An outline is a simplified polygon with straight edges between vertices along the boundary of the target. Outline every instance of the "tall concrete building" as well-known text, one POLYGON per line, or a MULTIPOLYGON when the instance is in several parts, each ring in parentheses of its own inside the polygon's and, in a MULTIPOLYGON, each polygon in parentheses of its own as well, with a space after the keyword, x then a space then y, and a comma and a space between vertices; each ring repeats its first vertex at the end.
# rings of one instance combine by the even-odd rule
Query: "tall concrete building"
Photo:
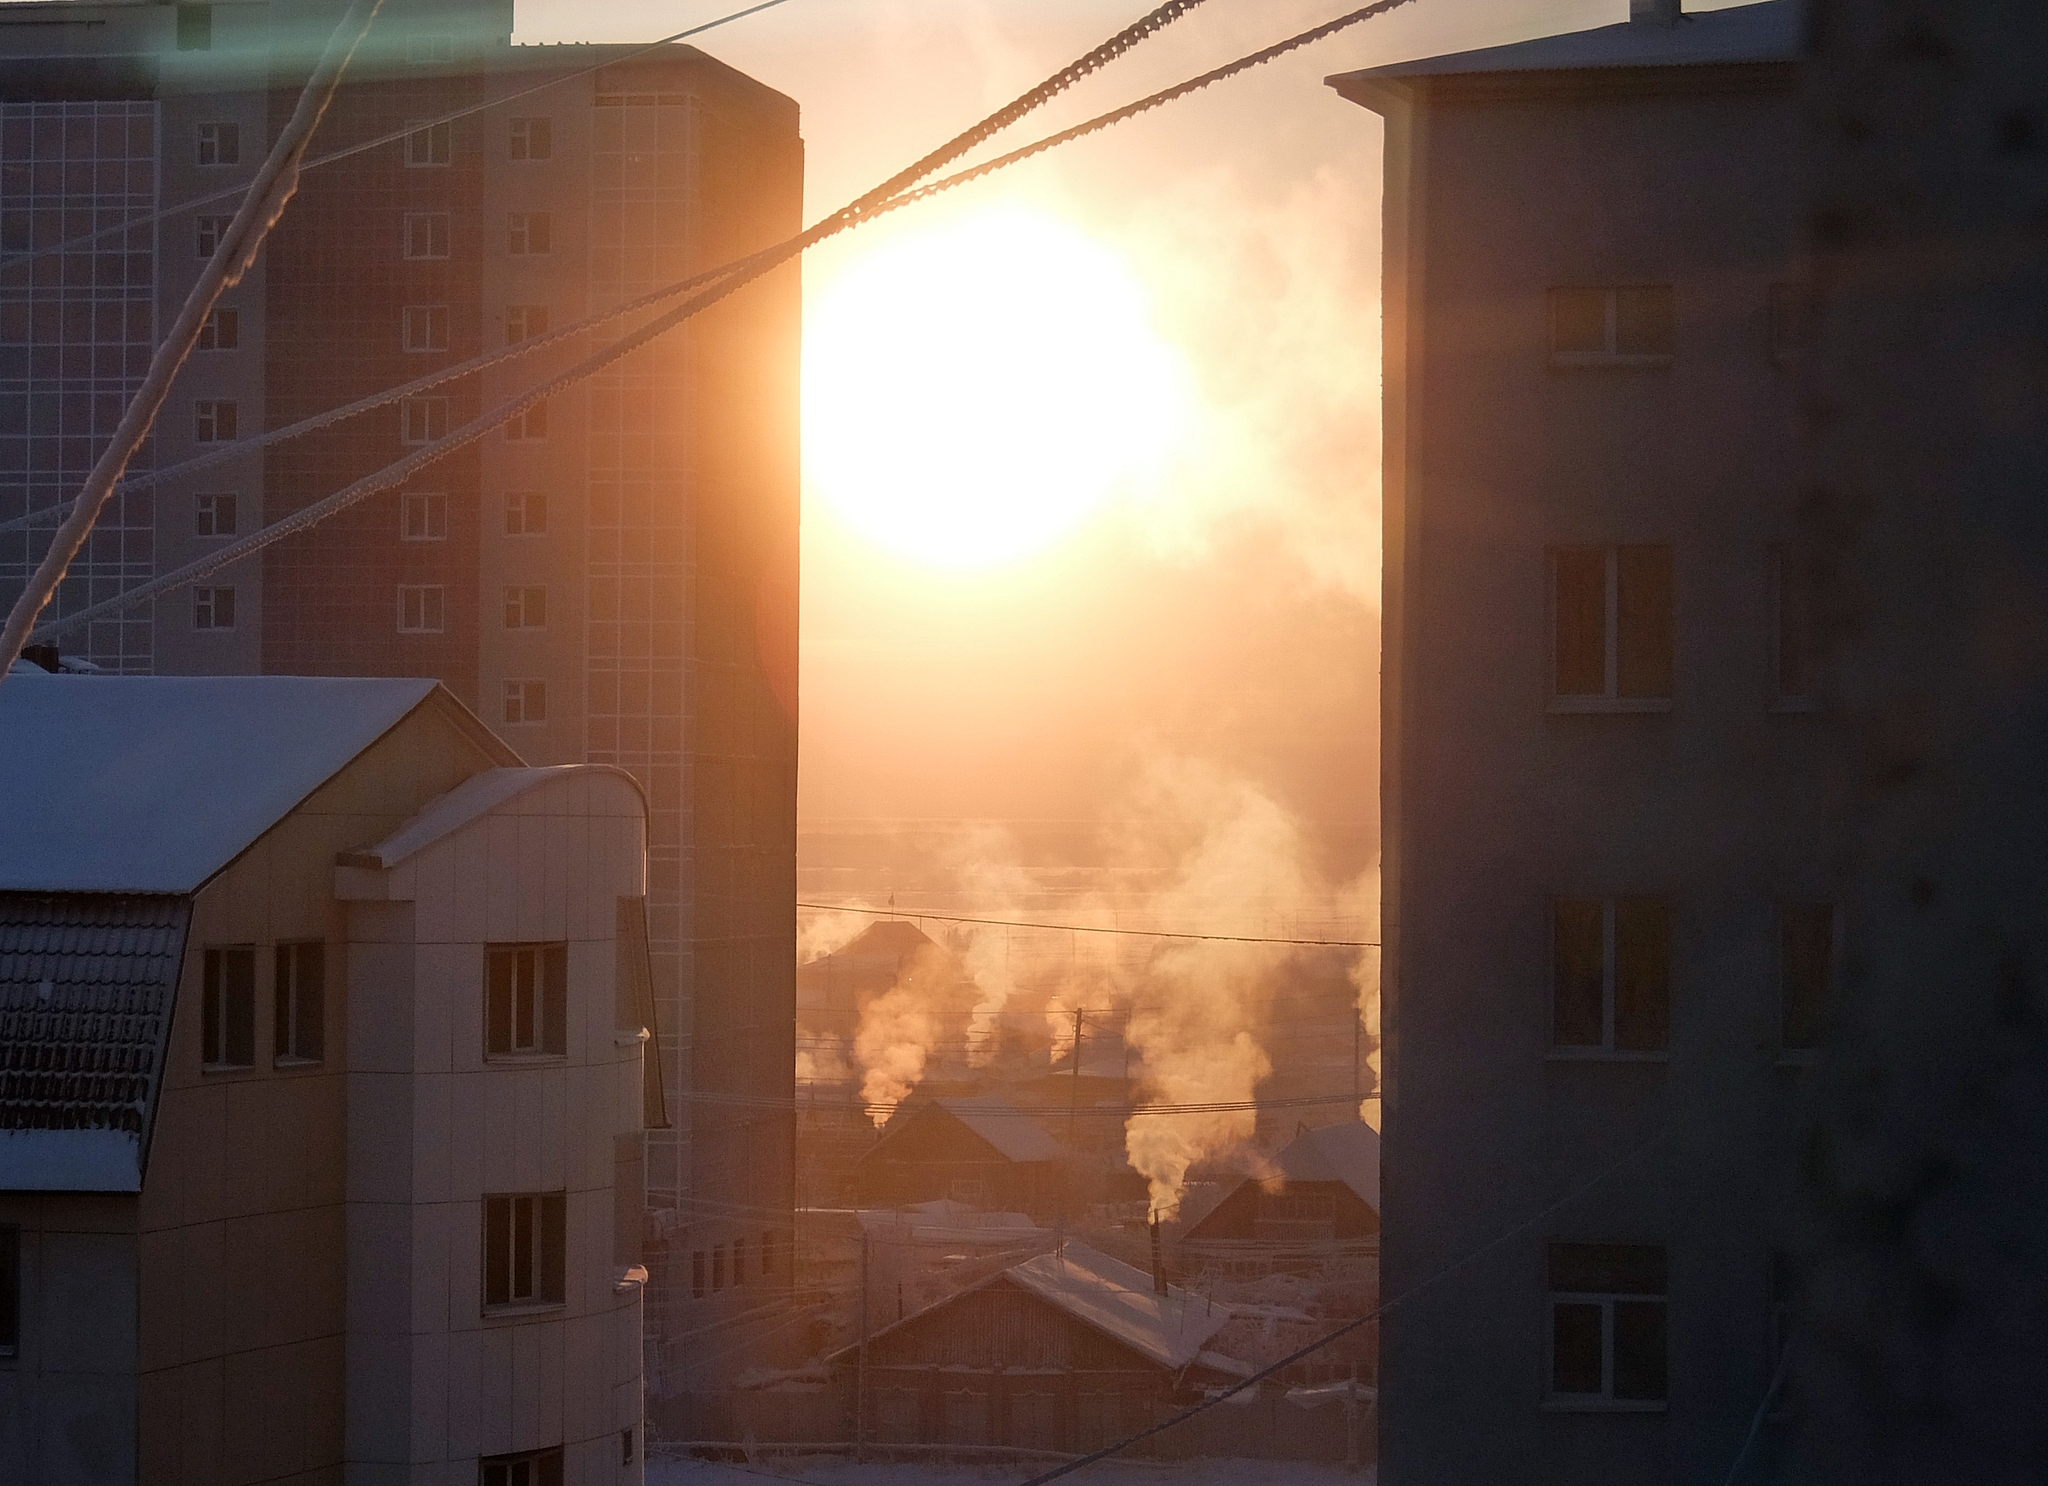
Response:
POLYGON ((1845 943, 1834 781, 1844 736, 1814 671, 1795 428, 1809 324, 1799 260, 1800 22, 1793 0, 1681 16, 1676 0, 1635 0, 1629 20, 1593 30, 1350 73, 1330 82, 1385 123, 1384 1293, 1405 1299, 1383 1322, 1381 1471, 1388 1486, 1502 1481, 1721 1482, 1778 1372, 1798 1271, 1797 1115, 1845 943))
MULTIPOLYGON (((676 1325, 679 1307, 752 1309, 789 1278, 793 1048, 798 279, 793 266, 752 285, 652 346, 385 493, 192 587, 65 637, 65 648, 119 673, 383 675, 439 678, 533 764, 600 762, 630 769, 648 792, 649 934, 672 1128, 648 1136, 655 1326, 676 1325), (691 1257, 726 1283, 691 1291, 691 1257)), ((253 272, 224 296, 135 470, 158 470, 545 331, 780 240, 800 228, 802 153, 796 104, 694 49, 511 45, 511 0, 388 0, 312 147, 317 155, 419 124, 396 141, 309 171, 253 272)), ((11 5, 0 42, 0 522, 47 510, 76 491, 267 149, 343 5, 337 0, 11 5)), ((116 496, 55 609, 71 613, 287 515, 400 458, 640 322, 625 318, 510 364, 218 466, 116 496)), ((0 532, 0 602, 12 601, 54 524, 0 532)))

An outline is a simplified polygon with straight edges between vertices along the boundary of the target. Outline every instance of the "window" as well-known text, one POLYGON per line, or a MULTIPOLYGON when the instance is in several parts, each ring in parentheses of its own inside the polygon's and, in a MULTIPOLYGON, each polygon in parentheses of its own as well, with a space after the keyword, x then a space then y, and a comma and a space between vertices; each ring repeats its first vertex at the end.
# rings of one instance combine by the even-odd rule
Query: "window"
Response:
POLYGON ((208 4, 177 4, 176 9, 176 50, 181 51, 204 51, 212 49, 212 6, 208 4))
POLYGON ((621 1431, 621 1466, 629 1466, 633 1463, 635 1456, 635 1431, 631 1426, 621 1431))
POLYGON ((407 48, 407 61, 410 66, 447 64, 453 60, 454 50, 452 37, 445 35, 417 35, 409 38, 407 48))
POLYGON ((545 491, 511 492, 506 499, 506 531, 508 535, 539 535, 547 532, 548 503, 545 491))
POLYGON ((429 124, 422 121, 408 121, 407 127, 410 131, 405 138, 405 163, 408 168, 429 168, 446 167, 452 163, 452 126, 447 122, 429 124))
POLYGON ((504 722, 508 725, 526 725, 542 723, 546 718, 546 682, 538 679, 518 679, 505 681, 504 704, 504 722))
POLYGON ((320 1062, 324 1056, 324 998, 325 944, 321 940, 276 945, 275 953, 275 1057, 278 1062, 320 1062))
POLYGON ((506 308, 506 344, 514 344, 544 334, 548 327, 549 320, 547 307, 540 305, 511 305, 506 308))
POLYGON ((1837 914, 1833 904, 1806 902, 1781 905, 1780 932, 1781 1047, 1790 1050, 1811 1050, 1821 1045, 1836 972, 1837 914))
POLYGON ((1672 547, 1662 545, 1556 549, 1552 552, 1553 711, 1668 711, 1674 679, 1674 579, 1672 547))
POLYGON ((1816 298, 1808 285, 1794 281, 1771 284, 1768 291, 1769 346, 1772 356, 1779 361, 1796 360, 1813 350, 1817 338, 1819 314, 1816 298))
POLYGON ((544 586, 507 587, 505 599, 505 626, 510 629, 545 627, 546 621, 546 590, 544 586))
POLYGON ((196 136, 196 163, 201 166, 231 166, 239 163, 239 126, 233 121, 216 121, 198 124, 196 136))
POLYGON ((549 253, 551 249, 551 215, 543 212, 517 212, 509 214, 508 251, 514 255, 536 255, 549 253))
POLYGON ((451 216, 444 212, 414 212, 405 214, 403 225, 403 253, 407 260, 440 260, 449 258, 451 251, 451 216))
POLYGON ((742 1237, 733 1239, 731 1247, 732 1267, 732 1280, 735 1285, 744 1284, 746 1277, 746 1240, 742 1237))
POLYGON ((1661 1053, 1669 1047, 1671 912, 1668 900, 1648 896, 1607 899, 1559 898, 1554 903, 1553 1045, 1560 1051, 1624 1053, 1661 1053))
POLYGON ((567 952, 565 944, 497 945, 487 950, 486 1003, 486 1057, 564 1056, 566 1047, 567 952))
POLYGON ((196 256, 202 260, 209 260, 218 249, 233 220, 231 216, 219 215, 203 215, 195 218, 196 244, 196 256))
POLYGON ((551 120, 543 116, 510 119, 509 158, 515 161, 539 161, 551 158, 552 152, 551 120))
POLYGON ((697 1250, 691 1254, 691 1288, 693 1299, 704 1299, 707 1293, 707 1257, 705 1251, 697 1250))
POLYGON ((561 1486, 563 1479, 563 1452, 558 1449, 484 1458, 479 1461, 479 1486, 561 1486))
POLYGON ((429 444, 446 437, 448 430, 448 403, 446 398, 436 397, 403 398, 400 405, 402 442, 409 445, 429 444))
POLYGON ((194 588, 194 630, 232 630, 235 625, 235 589, 230 586, 200 586, 194 588))
POLYGON ((438 492, 404 492, 400 498, 401 540, 411 542, 444 541, 447 536, 447 496, 438 492))
POLYGON ((400 585, 397 591, 398 605, 398 630, 402 633, 442 633, 444 628, 445 592, 441 585, 400 585))
POLYGON ((1675 322, 1672 288, 1664 285, 1552 289, 1550 299, 1550 360, 1556 366, 1650 366, 1668 364, 1673 353, 1675 322))
POLYGON ((234 400, 195 400, 194 409, 194 441, 201 443, 231 442, 237 437, 238 405, 234 400))
POLYGON ((410 353, 447 351, 449 347, 449 310, 443 305, 416 305, 404 307, 402 319, 402 342, 404 351, 410 353))
POLYGON ((1666 1251, 1659 1245, 1551 1243, 1548 1252, 1551 1321, 1550 1392, 1552 1405, 1660 1409, 1667 1398, 1666 1329, 1666 1251))
POLYGON ((565 1212, 565 1194, 559 1192, 486 1196, 484 1200, 484 1303, 487 1308, 564 1304, 565 1212))
POLYGON ((546 401, 538 401, 505 423, 505 437, 510 441, 537 441, 546 439, 548 430, 547 405, 546 401))
POLYGON ((205 949, 203 961, 202 1062, 209 1069, 246 1068, 254 1065, 254 1015, 255 949, 250 946, 205 949))
POLYGON ((728 1270, 726 1244, 713 1245, 711 1253, 712 1281, 713 1292, 721 1291, 726 1287, 728 1270))
POLYGON ((202 351, 237 350, 239 343, 239 315, 237 309, 230 307, 215 307, 202 322, 196 348, 202 351))
POLYGON ((201 537, 220 537, 234 535, 238 529, 237 496, 231 493, 199 494, 195 499, 195 535, 201 537))
POLYGON ((1774 667, 1773 704, 1775 711, 1808 711, 1817 709, 1819 684, 1815 638, 1812 572, 1807 554, 1797 547, 1779 547, 1772 554, 1774 667))
POLYGON ((20 1354, 20 1228, 13 1225, 0 1225, 0 1357, 14 1357, 20 1354))

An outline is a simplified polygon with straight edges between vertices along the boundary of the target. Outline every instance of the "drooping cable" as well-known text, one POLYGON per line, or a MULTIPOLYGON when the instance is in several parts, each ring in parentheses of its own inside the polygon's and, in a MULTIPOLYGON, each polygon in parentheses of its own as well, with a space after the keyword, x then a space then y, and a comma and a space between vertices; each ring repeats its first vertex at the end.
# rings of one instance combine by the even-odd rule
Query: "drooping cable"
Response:
POLYGON ((1202 941, 1301 947, 1380 948, 1380 942, 1183 932, 1074 924, 1036 922, 908 910, 884 909, 799 901, 794 905, 799 909, 844 913, 883 918, 913 920, 928 919, 940 922, 1066 932, 1126 936, 1184 941, 1202 941))

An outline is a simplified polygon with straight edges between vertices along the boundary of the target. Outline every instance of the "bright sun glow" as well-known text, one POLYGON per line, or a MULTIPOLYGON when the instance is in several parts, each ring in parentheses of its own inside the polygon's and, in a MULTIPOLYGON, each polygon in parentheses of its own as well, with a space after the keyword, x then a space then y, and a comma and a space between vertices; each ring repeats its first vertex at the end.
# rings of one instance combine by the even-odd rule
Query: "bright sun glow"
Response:
POLYGON ((1072 531, 1123 484, 1157 471, 1180 430, 1187 400, 1185 367, 1150 326, 1145 292, 1122 257, 1049 214, 1005 207, 898 240, 854 264, 808 312, 804 361, 805 460, 817 489, 850 525, 875 543, 925 562, 956 569, 989 567, 1037 552, 1072 531))

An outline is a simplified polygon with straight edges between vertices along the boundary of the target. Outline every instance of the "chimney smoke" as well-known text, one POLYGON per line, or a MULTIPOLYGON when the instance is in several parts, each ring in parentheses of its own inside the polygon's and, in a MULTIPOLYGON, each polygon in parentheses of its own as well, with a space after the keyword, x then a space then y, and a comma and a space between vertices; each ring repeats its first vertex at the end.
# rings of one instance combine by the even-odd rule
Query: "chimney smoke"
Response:
POLYGON ((1677 25, 1683 16, 1683 0, 1630 0, 1630 23, 1636 24, 1658 25, 1668 27, 1677 25))

